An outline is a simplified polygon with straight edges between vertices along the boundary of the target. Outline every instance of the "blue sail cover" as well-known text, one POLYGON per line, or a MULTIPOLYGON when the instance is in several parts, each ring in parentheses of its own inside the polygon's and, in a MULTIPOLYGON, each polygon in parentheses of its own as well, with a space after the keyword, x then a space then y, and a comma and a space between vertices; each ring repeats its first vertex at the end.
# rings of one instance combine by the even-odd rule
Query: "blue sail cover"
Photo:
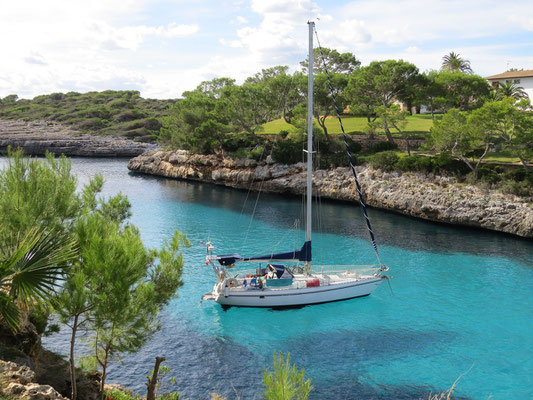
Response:
POLYGON ((310 261, 312 260, 311 249, 311 241, 306 241, 300 250, 294 250, 291 252, 272 254, 254 257, 250 257, 246 258, 242 257, 238 254, 222 255, 218 256, 218 260, 221 265, 226 266, 231 265, 239 261, 254 261, 263 260, 267 261, 274 260, 287 260, 310 261))

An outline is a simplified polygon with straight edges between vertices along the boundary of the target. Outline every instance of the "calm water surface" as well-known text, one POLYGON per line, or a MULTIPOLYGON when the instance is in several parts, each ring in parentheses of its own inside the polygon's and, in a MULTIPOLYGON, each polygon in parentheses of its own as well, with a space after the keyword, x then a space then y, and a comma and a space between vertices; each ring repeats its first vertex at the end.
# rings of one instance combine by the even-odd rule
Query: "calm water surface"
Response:
MULTIPOLYGON (((298 198, 256 194, 209 185, 156 178, 128 173, 125 160, 73 159, 73 169, 82 184, 98 172, 105 177, 104 195, 113 195, 120 191, 128 196, 132 204, 132 222, 139 227, 144 241, 149 246, 160 246, 177 229, 185 233, 193 245, 185 253, 184 285, 178 296, 162 314, 162 329, 139 353, 125 356, 121 363, 111 365, 109 381, 126 385, 141 393, 145 392, 146 375, 152 369, 155 356, 165 356, 177 380, 176 389, 187 399, 208 399, 210 392, 218 392, 234 400, 236 391, 244 399, 261 399, 262 369, 271 366, 273 351, 290 352, 291 358, 313 381, 312 399, 427 399, 429 391, 448 389, 460 374, 469 371, 457 384, 456 394, 462 398, 481 399, 533 399, 533 242, 504 235, 428 223, 371 209, 370 214, 383 260, 391 267, 392 292, 385 283, 369 297, 284 311, 233 308, 227 311, 211 302, 200 305, 201 295, 211 290, 216 276, 203 264, 205 249, 200 242, 210 239, 220 253, 237 252, 244 254, 261 253, 275 245, 280 250, 300 246, 305 236, 301 229, 292 229, 297 219, 302 220, 302 200, 298 198)), ((322 217, 316 221, 313 242, 316 261, 331 263, 375 263, 375 257, 369 244, 359 208, 353 205, 322 202, 316 205, 322 217)), ((45 339, 46 347, 66 354, 68 350, 68 331, 45 339)))

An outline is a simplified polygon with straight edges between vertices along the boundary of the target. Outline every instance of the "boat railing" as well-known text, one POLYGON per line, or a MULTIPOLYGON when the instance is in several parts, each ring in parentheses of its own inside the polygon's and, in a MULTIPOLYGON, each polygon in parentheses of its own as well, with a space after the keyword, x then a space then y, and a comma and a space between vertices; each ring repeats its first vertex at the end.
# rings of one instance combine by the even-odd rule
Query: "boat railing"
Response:
MULTIPOLYGON (((379 265, 313 265, 311 269, 311 273, 316 274, 352 274, 361 276, 366 275, 374 275, 379 269, 379 265)), ((245 270, 232 270, 228 271, 228 277, 233 277, 241 280, 253 277, 257 275, 257 269, 247 269, 245 270)))
POLYGON ((379 265, 313 265, 310 272, 317 274, 323 274, 346 273, 351 273, 359 275, 372 275, 376 273, 379 269, 379 265))

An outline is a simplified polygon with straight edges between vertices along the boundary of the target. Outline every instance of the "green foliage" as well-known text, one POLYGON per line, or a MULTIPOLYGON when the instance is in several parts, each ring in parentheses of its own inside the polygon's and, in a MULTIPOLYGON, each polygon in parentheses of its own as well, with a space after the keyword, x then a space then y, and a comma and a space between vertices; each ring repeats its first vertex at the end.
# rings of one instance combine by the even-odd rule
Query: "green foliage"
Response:
POLYGON ((499 83, 495 93, 496 100, 502 100, 506 98, 513 98, 517 100, 524 99, 528 99, 529 97, 525 91, 524 88, 510 81, 503 83, 499 83))
POLYGON ((212 153, 216 150, 221 148, 227 136, 231 129, 228 123, 228 103, 197 90, 185 93, 185 99, 178 102, 170 109, 170 116, 163 118, 160 139, 163 143, 167 143, 176 148, 180 148, 200 153, 207 154, 212 153))
MULTIPOLYGON (((348 52, 344 53, 339 53, 336 49, 322 48, 313 48, 313 69, 318 74, 326 73, 326 68, 329 73, 350 73, 354 70, 361 64, 359 60, 357 60, 353 54, 348 52)), ((307 57, 306 60, 301 62, 300 63, 304 72, 307 72, 309 64, 309 60, 307 57)))
POLYGON ((289 353, 284 361, 282 352, 280 352, 278 356, 274 352, 273 368, 273 372, 264 371, 263 376, 263 382, 265 386, 265 390, 264 394, 265 400, 305 400, 308 398, 312 388, 310 379, 305 380, 305 370, 298 371, 295 366, 290 364, 290 355, 289 353))
MULTIPOLYGON (((102 176, 97 176, 76 193, 76 179, 70 174, 70 164, 66 158, 55 159, 48 154, 46 162, 23 157, 22 152, 10 152, 8 167, 0 172, 0 316, 12 327, 17 327, 19 312, 16 303, 27 309, 35 304, 52 301, 61 321, 72 326, 72 346, 78 329, 86 329, 96 334, 94 344, 96 357, 103 369, 105 381, 105 369, 109 360, 123 352, 136 352, 159 327, 158 314, 160 308, 168 303, 182 284, 181 275, 183 266, 182 249, 190 244, 183 235, 176 231, 173 239, 158 250, 151 250, 144 247, 137 229, 125 222, 131 216, 129 199, 120 194, 106 200, 98 196, 103 184, 102 176), (56 281, 64 278, 60 295, 55 295, 56 281)), ((38 318, 40 330, 44 330, 44 321, 38 318)), ((74 359, 72 347, 71 363, 74 359)))
POLYGON ((465 175, 469 170, 465 164, 460 161, 456 159, 448 152, 442 152, 431 158, 433 166, 433 172, 438 173, 445 173, 445 172, 460 176, 465 175))
POLYGON ((470 74, 472 73, 472 71, 469 60, 464 59, 460 57, 460 54, 453 52, 451 52, 443 57, 442 69, 446 71, 454 72, 458 72, 470 74))
POLYGON ((431 157, 426 157, 418 155, 414 155, 410 156, 401 158, 396 162, 395 167, 402 171, 409 171, 432 172, 434 165, 431 157))
MULTIPOLYGON (((319 168, 324 169, 333 168, 341 166, 348 166, 349 164, 348 157, 343 137, 331 137, 328 141, 324 135, 317 135, 314 146, 316 153, 315 160, 316 158, 319 168)), ((348 144, 354 163, 356 162, 356 155, 361 149, 361 145, 358 143, 348 138, 348 144)))
POLYGON ((386 151, 380 152, 375 154, 369 158, 369 162, 372 167, 380 169, 389 172, 394 170, 399 159, 398 155, 393 151, 386 151))
POLYGON ((246 157, 258 161, 264 159, 266 155, 265 148, 264 146, 258 146, 246 153, 246 157))
POLYGON ((48 154, 45 161, 33 160, 23 156, 22 151, 9 152, 7 167, 0 171, 0 246, 6 245, 18 234, 23 235, 34 227, 45 226, 51 230, 63 231, 68 222, 75 216, 77 209, 77 202, 74 195, 76 187, 76 180, 70 173, 70 161, 64 157, 55 160, 52 155, 48 154))
POLYGON ((301 135, 295 135, 283 140, 276 140, 273 147, 272 152, 272 156, 275 161, 279 163, 287 164, 291 164, 303 161, 303 153, 305 136, 301 135))
POLYGON ((343 110, 348 104, 344 94, 345 89, 348 83, 348 78, 346 74, 330 72, 329 80, 325 73, 321 74, 317 74, 314 78, 314 92, 313 97, 314 101, 314 105, 313 109, 315 118, 328 139, 328 130, 326 124, 327 117, 331 115, 335 115, 335 105, 331 91, 331 87, 335 96, 336 102, 340 110, 343 110))
POLYGON ((490 92, 490 86, 486 80, 481 76, 459 72, 455 72, 441 71, 434 79, 434 85, 441 87, 441 92, 437 102, 446 109, 457 108, 462 111, 475 109, 481 106, 490 92))
POLYGON ((351 112, 357 114, 364 115, 369 118, 375 114, 377 107, 382 106, 389 107, 395 99, 401 99, 406 96, 412 96, 409 92, 411 86, 417 85, 418 79, 418 70, 416 66, 402 60, 388 60, 386 61, 374 61, 368 66, 356 69, 351 75, 346 90, 346 94, 350 107, 351 112))
POLYGON ((373 154, 385 151, 391 151, 396 150, 399 148, 396 144, 388 142, 378 142, 374 144, 365 152, 368 154, 373 154))
POLYGON ((245 149, 254 147, 258 143, 258 139, 246 133, 242 132, 243 133, 231 133, 226 136, 223 141, 222 146, 222 150, 230 152, 234 152, 240 149, 245 149))
POLYGON ((142 397, 138 395, 133 396, 129 394, 116 389, 108 391, 106 391, 105 394, 107 400, 142 400, 142 397))

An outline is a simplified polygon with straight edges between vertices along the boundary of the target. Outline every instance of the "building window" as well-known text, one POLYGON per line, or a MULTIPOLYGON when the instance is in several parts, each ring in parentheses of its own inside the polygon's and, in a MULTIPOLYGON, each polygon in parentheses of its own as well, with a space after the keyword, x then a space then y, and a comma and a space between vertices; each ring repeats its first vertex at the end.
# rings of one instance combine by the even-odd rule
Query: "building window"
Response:
POLYGON ((516 84, 520 84, 520 79, 515 79, 514 82, 516 84))

